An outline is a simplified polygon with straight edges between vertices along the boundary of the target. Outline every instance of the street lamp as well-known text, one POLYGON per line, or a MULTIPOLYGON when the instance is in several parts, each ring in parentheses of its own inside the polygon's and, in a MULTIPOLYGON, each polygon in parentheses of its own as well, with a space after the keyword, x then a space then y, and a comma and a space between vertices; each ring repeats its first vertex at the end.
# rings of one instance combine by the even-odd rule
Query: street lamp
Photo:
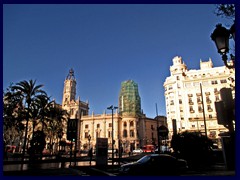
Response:
POLYGON ((89 145, 89 149, 90 151, 90 146, 91 136, 89 133, 88 137, 89 145))
POLYGON ((114 160, 114 132, 113 119, 113 110, 117 109, 119 108, 112 105, 111 106, 107 108, 107 109, 112 111, 112 167, 114 163, 113 158, 114 160))
POLYGON ((235 42, 235 22, 229 30, 222 26, 222 24, 218 24, 217 23, 216 28, 211 35, 211 38, 215 43, 219 54, 222 55, 222 60, 223 60, 226 67, 230 69, 235 68, 235 58, 231 53, 230 57, 231 55, 232 64, 228 64, 228 59, 227 54, 229 51, 229 39, 232 38, 233 38, 235 42))

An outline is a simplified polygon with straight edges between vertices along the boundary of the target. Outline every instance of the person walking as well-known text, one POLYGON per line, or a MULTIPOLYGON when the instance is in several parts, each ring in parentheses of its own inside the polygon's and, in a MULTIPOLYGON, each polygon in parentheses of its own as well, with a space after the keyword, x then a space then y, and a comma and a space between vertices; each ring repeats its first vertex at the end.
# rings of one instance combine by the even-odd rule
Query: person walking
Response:
POLYGON ((93 151, 91 147, 88 152, 88 154, 90 161, 90 167, 91 165, 92 158, 93 154, 93 151))

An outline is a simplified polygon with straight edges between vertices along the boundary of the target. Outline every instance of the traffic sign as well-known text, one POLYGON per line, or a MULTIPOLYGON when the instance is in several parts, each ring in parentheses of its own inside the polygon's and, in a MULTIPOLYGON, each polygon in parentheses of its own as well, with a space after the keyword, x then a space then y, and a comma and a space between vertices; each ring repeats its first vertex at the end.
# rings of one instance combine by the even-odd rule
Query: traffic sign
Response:
POLYGON ((168 128, 166 126, 162 125, 163 126, 158 127, 158 135, 162 137, 167 137, 169 132, 168 128))

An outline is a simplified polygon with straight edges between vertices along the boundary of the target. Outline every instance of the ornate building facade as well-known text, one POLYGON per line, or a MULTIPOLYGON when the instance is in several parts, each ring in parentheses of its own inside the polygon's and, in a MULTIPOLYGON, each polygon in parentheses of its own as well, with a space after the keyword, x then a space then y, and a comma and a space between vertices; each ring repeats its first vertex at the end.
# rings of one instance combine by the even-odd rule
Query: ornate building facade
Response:
POLYGON ((122 82, 120 91, 119 96, 119 107, 113 114, 113 125, 112 122, 112 114, 106 114, 106 110, 103 114, 93 114, 89 115, 89 104, 81 101, 79 97, 76 101, 75 99, 76 93, 76 81, 73 70, 71 69, 64 83, 63 99, 62 104, 62 108, 68 111, 70 118, 79 120, 78 134, 77 143, 77 149, 88 149, 90 146, 95 148, 97 138, 108 138, 108 144, 110 149, 114 142, 114 148, 119 149, 120 145, 124 151, 129 151, 134 149, 139 148, 147 144, 157 144, 157 126, 162 124, 166 124, 166 117, 160 116, 154 119, 146 117, 143 113, 141 109, 141 99, 138 90, 138 85, 134 81, 130 80, 122 82), (112 130, 113 132, 113 137, 114 141, 112 143, 112 130))
MULTIPOLYGON (((170 68, 170 76, 166 78, 164 83, 165 93, 166 110, 168 127, 171 135, 173 134, 173 129, 175 128, 177 132, 186 131, 200 131, 205 133, 205 126, 204 121, 205 119, 207 133, 208 137, 213 138, 213 139, 218 138, 218 134, 227 130, 223 125, 219 125, 217 119, 215 107, 215 101, 221 100, 220 90, 225 87, 226 88, 231 88, 231 83, 228 79, 235 78, 235 71, 229 69, 224 66, 220 67, 213 67, 213 64, 210 58, 207 62, 200 61, 200 70, 188 70, 186 65, 182 60, 182 58, 177 56, 173 58, 173 64, 170 68), (175 122, 176 122, 176 126, 174 127, 175 122)), ((235 91, 233 88, 232 93, 233 97, 235 97, 235 91)))

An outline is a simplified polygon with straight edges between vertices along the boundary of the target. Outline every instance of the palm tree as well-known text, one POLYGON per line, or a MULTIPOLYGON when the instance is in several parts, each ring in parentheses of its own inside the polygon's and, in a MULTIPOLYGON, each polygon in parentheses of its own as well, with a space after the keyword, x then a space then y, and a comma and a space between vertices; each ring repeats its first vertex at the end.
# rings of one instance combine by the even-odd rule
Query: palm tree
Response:
POLYGON ((36 102, 36 104, 38 108, 38 115, 40 122, 42 125, 42 132, 44 131, 44 127, 47 127, 47 122, 49 121, 50 111, 52 104, 52 102, 49 102, 50 98, 51 97, 47 97, 47 96, 43 94, 39 96, 38 97, 35 102, 36 102))
MULTIPOLYGON (((50 119, 48 122, 48 134, 50 138, 50 143, 52 143, 52 139, 55 137, 59 137, 60 132, 62 135, 62 132, 64 128, 65 123, 66 123, 69 116, 66 110, 64 110, 59 106, 56 105, 54 101, 53 103, 49 113, 50 119)), ((59 144, 59 141, 58 142, 59 144)))
POLYGON ((36 85, 36 79, 35 81, 31 80, 27 81, 25 80, 18 83, 14 86, 12 86, 12 90, 15 91, 15 96, 21 97, 21 101, 26 105, 26 124, 24 141, 23 146, 22 160, 22 164, 21 168, 23 167, 23 163, 25 154, 26 144, 27 139, 28 125, 30 117, 31 107, 36 99, 41 95, 46 95, 46 92, 41 89, 44 86, 42 85, 36 85))

